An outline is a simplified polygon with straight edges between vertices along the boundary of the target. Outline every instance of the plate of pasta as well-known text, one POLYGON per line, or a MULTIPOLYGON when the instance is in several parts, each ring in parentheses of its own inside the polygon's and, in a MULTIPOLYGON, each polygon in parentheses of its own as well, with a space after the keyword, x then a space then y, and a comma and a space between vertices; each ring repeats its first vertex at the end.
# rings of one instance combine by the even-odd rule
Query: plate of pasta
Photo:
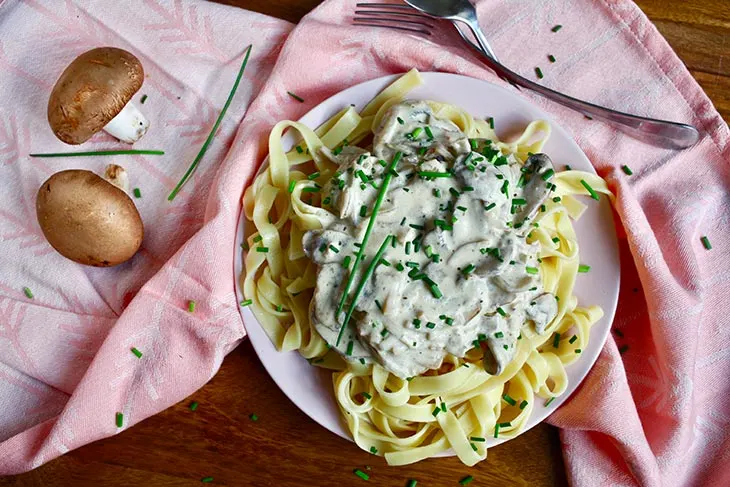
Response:
POLYGON ((470 467, 487 457, 487 449, 519 435, 545 418, 574 392, 596 360, 609 332, 618 299, 619 257, 609 189, 565 130, 553 123, 546 114, 512 92, 481 80, 445 73, 410 73, 367 81, 336 94, 298 120, 278 122, 269 136, 269 155, 244 194, 236 244, 234 271, 241 313, 250 340, 272 379, 300 409, 326 428, 396 466, 436 456, 455 455, 470 467))

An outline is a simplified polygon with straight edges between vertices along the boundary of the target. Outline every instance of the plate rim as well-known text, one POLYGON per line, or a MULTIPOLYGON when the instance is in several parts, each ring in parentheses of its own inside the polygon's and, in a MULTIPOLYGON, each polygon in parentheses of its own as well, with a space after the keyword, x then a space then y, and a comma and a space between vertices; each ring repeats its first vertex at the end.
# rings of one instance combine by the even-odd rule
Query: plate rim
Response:
MULTIPOLYGON (((579 374, 579 379, 571 382, 567 387, 570 391, 556 398, 548 406, 536 405, 540 410, 540 420, 534 421, 537 410, 533 410, 522 431, 513 437, 496 439, 488 438, 487 447, 491 448, 520 436, 547 419, 577 392, 596 363, 606 343, 615 318, 620 290, 621 274, 621 255, 616 227, 613 221, 613 205, 604 202, 609 199, 604 197, 599 211, 605 212, 603 205, 607 204, 612 218, 611 232, 608 236, 612 243, 611 247, 616 257, 616 286, 609 290, 612 294, 609 299, 610 309, 603 309, 604 315, 598 320, 606 322, 596 340, 591 337, 590 347, 594 350, 587 359, 584 354, 581 361, 585 368, 579 374)), ((263 351, 250 338, 245 313, 250 314, 252 319, 268 339, 265 331, 248 307, 243 307, 238 304, 243 300, 242 283, 244 264, 241 248, 244 233, 245 217, 241 198, 239 202, 234 244, 233 271, 234 291, 237 302, 238 313, 246 333, 258 358, 270 377, 285 396, 301 411, 320 426, 334 434, 355 443, 340 413, 338 417, 340 430, 336 430, 326 425, 316 417, 310 409, 302 405, 298 397, 291 395, 272 371, 272 365, 262 358, 263 351)), ((510 91, 506 88, 485 80, 455 73, 428 71, 419 72, 423 79, 423 85, 427 84, 430 78, 456 78, 489 85, 490 89, 495 89, 511 99, 515 99, 541 114, 541 118, 549 122, 553 133, 558 132, 572 145, 587 163, 591 173, 598 175, 590 160, 568 131, 555 121, 551 115, 528 99, 510 91)), ((363 81, 335 93, 315 105, 296 120, 309 126, 307 119, 315 116, 316 112, 336 98, 345 97, 349 92, 370 88, 366 85, 386 85, 406 73, 396 73, 363 81)), ((268 154, 257 169, 253 177, 243 189, 243 193, 268 163, 268 154)), ((277 350, 277 353, 295 353, 306 365, 306 360, 297 351, 283 352, 277 350)), ((452 449, 437 455, 437 457, 455 455, 452 449)), ((330 370, 317 368, 319 373, 332 374, 330 370)), ((592 326, 591 334, 598 327, 592 326)), ((576 366, 578 362, 566 366, 576 366)), ((334 393, 329 398, 334 401, 334 393)), ((322 124, 325 119, 314 125, 322 124)), ((469 113, 469 109, 460 107, 469 113)))

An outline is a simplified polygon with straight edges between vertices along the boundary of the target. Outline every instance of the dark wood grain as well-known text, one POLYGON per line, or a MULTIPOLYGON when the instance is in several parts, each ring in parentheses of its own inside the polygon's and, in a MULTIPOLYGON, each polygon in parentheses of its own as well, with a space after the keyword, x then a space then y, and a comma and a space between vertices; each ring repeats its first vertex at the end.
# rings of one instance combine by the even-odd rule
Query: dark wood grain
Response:
MULTIPOLYGON (((119 435, 81 448, 24 475, 0 479, 0 485, 29 486, 79 485, 98 486, 156 485, 165 486, 198 485, 203 477, 212 476, 215 484, 271 486, 322 486, 359 485, 363 482, 351 473, 358 467, 371 475, 370 486, 404 486, 409 478, 417 479, 419 486, 458 485, 457 481, 467 474, 475 475, 474 485, 560 486, 566 483, 557 431, 544 423, 509 443, 509 448, 499 447, 490 450, 488 460, 469 470, 455 458, 429 460, 415 466, 390 468, 380 459, 360 450, 353 444, 339 438, 320 427, 301 412, 281 393, 262 367, 249 344, 245 343, 227 357, 217 376, 193 397, 119 435), (193 399, 201 403, 197 411, 191 412, 187 406, 193 399), (260 416, 257 422, 249 420, 251 412, 260 416)), ((730 60, 724 57, 730 46, 730 11, 727 0, 637 0, 639 5, 655 23, 727 120, 730 116, 730 60)), ((317 4, 319 0, 219 0, 223 3, 239 6, 295 22, 317 4)))

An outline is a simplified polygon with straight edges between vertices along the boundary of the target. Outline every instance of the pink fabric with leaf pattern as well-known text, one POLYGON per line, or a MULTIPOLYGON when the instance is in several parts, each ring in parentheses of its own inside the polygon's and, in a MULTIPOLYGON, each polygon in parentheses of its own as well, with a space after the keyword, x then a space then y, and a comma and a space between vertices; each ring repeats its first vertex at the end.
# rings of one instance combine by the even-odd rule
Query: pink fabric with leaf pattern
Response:
MULTIPOLYGON (((106 2, 5 0, 0 9, 0 182, 0 353, 0 475, 28 470, 80 445, 116 433, 115 412, 124 412, 124 429, 184 398, 206 382, 245 333, 237 313, 231 271, 240 194, 264 155, 267 132, 278 119, 297 118, 327 97, 355 83, 412 68, 460 73, 503 84, 461 45, 451 32, 425 39, 390 31, 350 27, 354 2, 330 0, 309 15, 279 48, 292 27, 287 23, 237 9, 186 1, 146 0, 133 10, 106 2), (165 149, 167 156, 119 158, 144 196, 137 201, 148 231, 142 251, 129 263, 114 269, 85 269, 59 257, 44 240, 34 219, 34 192, 53 171, 73 167, 101 170, 108 159, 29 159, 27 153, 64 149, 48 129, 44 114, 48 92, 63 67, 78 53, 103 44, 127 48, 141 58, 148 76, 142 89, 149 97, 144 109, 153 126, 137 147, 165 149), (164 199, 198 149, 225 98, 247 44, 255 45, 245 79, 214 143, 194 179, 172 204, 164 199), (285 95, 289 89, 306 99, 302 105, 285 95), (194 315, 185 310, 190 298, 198 303, 194 315), (145 353, 141 360, 128 351, 133 345, 145 353), (25 299, 22 286, 30 286, 36 297, 25 299)), ((730 385, 728 235, 730 231, 730 174, 727 126, 680 61, 640 10, 628 0, 492 0, 478 3, 481 22, 501 59, 528 77, 540 65, 546 85, 607 105, 645 115, 693 123, 704 132, 698 146, 678 153, 651 147, 522 90, 521 95, 547 110, 569 130, 617 195, 617 222, 622 229, 622 287, 615 327, 617 331, 577 394, 549 419, 561 429, 567 470, 573 485, 730 485, 728 468, 730 404, 726 397, 730 385), (714 249, 704 250, 700 236, 708 235, 714 249), (635 172, 630 178, 619 169, 625 163, 635 172)), ((106 136, 97 136, 83 148, 95 149, 117 145, 106 136)))

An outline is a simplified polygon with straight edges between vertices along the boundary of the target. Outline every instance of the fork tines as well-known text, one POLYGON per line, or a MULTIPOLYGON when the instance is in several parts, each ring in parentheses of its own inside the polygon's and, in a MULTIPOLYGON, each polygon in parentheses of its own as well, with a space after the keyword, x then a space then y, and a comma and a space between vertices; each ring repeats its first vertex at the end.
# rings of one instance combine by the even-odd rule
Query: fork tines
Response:
POLYGON ((431 23, 432 19, 425 15, 419 13, 408 5, 402 4, 374 3, 367 2, 355 4, 359 8, 355 12, 355 16, 352 22, 356 25, 388 28, 423 34, 424 35, 430 35, 435 26, 431 23))

